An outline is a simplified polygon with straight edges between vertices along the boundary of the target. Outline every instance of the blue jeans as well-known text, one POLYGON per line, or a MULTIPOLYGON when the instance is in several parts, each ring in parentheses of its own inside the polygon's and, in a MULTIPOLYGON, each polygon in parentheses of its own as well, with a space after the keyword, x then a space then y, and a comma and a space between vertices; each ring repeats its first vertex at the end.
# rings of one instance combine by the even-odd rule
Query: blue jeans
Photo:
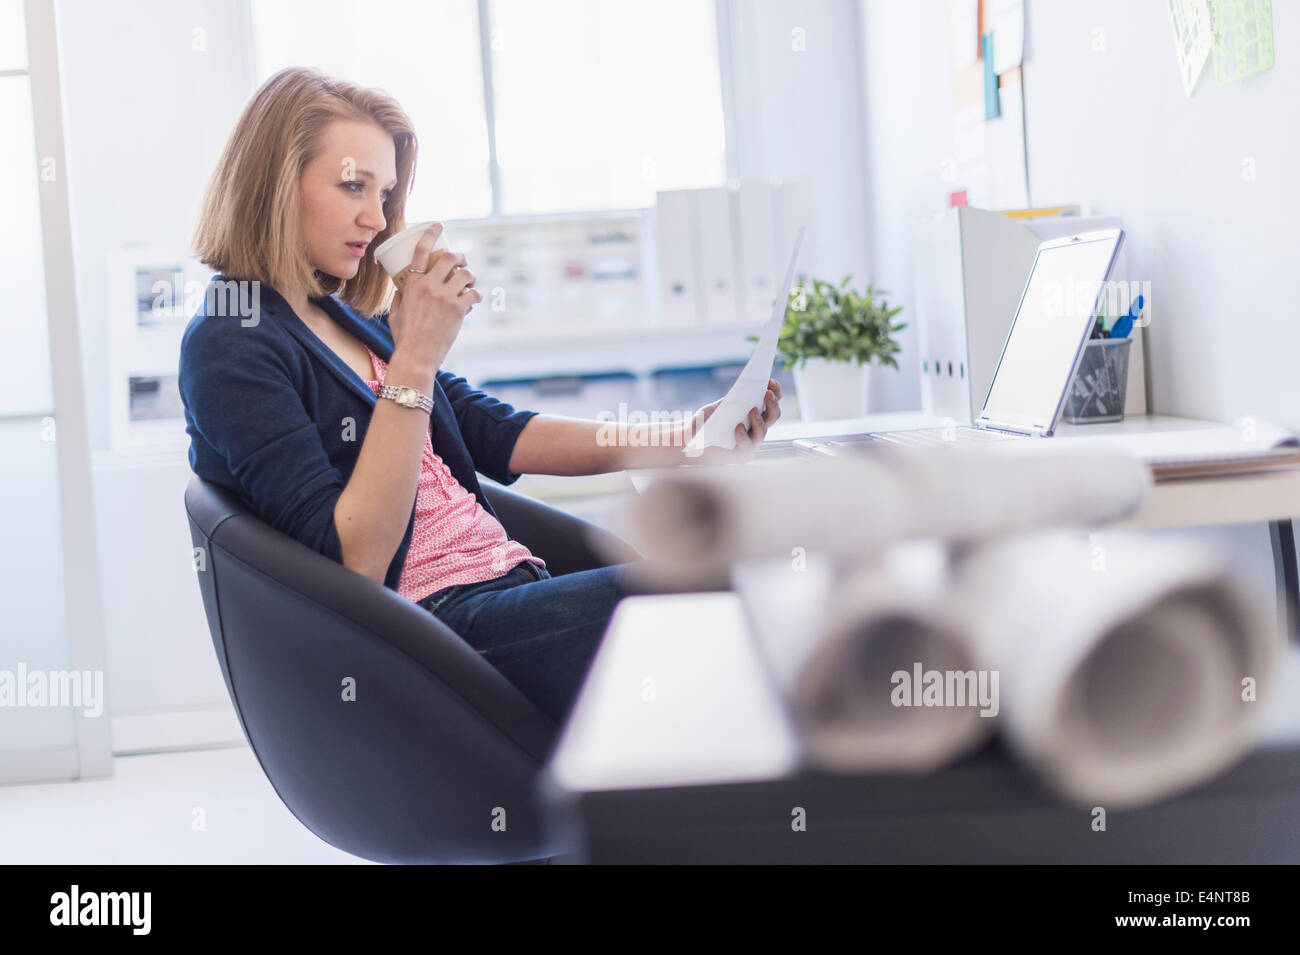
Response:
POLYGON ((639 591, 628 577, 629 564, 620 564, 554 577, 528 560, 493 580, 444 588, 418 602, 468 643, 551 718, 561 725, 570 711, 618 601, 639 591))

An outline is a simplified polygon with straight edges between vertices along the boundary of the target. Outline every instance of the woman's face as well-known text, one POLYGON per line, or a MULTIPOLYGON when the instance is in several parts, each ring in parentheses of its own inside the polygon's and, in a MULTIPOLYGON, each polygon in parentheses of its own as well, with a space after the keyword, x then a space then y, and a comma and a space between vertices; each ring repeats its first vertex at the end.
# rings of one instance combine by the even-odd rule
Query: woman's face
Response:
POLYGON ((304 237, 309 258, 315 269, 345 281, 356 276, 363 254, 371 254, 370 243, 387 225, 383 209, 384 202, 396 184, 395 151, 392 137, 375 124, 341 119, 330 123, 323 134, 320 152, 306 167, 300 181, 304 237), (360 251, 349 243, 361 243, 360 251))

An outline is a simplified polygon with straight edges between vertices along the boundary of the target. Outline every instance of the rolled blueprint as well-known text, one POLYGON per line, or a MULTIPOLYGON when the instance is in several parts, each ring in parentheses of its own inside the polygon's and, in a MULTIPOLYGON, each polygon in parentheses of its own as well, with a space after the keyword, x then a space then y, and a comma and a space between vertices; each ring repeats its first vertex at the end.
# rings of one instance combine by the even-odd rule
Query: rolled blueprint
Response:
POLYGON ((1094 546, 1085 535, 1048 533, 1009 539, 971 550, 954 570, 953 611, 968 623, 980 666, 1001 671, 1002 727, 1010 747, 1064 797, 1086 807, 1126 808, 1147 804, 1204 782, 1243 755, 1250 746, 1253 722, 1275 677, 1281 642, 1275 620, 1235 578, 1217 552, 1183 542, 1126 539, 1094 546))
POLYGON ((1150 471, 1126 451, 1070 445, 1051 447, 1050 442, 1028 439, 991 448, 970 446, 903 447, 882 443, 845 458, 812 457, 727 467, 679 468, 661 473, 631 504, 630 520, 646 557, 642 571, 648 579, 685 581, 714 578, 734 561, 806 552, 850 560, 873 553, 893 540, 930 537, 963 542, 1031 528, 1101 526, 1137 511, 1151 484, 1150 471))
POLYGON ((997 675, 976 673, 973 650, 959 621, 949 617, 941 600, 944 558, 939 545, 899 545, 842 573, 816 558, 799 568, 780 560, 739 564, 733 577, 762 658, 810 766, 838 773, 930 771, 971 749, 991 735, 999 707, 997 675))

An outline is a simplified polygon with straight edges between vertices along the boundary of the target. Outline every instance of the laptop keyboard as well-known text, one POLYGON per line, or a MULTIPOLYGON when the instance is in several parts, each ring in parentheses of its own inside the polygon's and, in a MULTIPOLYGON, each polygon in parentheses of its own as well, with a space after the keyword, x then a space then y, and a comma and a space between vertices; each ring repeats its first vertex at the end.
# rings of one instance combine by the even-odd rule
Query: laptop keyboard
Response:
POLYGON ((876 438, 898 444, 913 445, 927 445, 958 442, 969 443, 985 443, 1021 439, 1027 436, 1007 432, 967 427, 932 428, 876 433, 876 438))

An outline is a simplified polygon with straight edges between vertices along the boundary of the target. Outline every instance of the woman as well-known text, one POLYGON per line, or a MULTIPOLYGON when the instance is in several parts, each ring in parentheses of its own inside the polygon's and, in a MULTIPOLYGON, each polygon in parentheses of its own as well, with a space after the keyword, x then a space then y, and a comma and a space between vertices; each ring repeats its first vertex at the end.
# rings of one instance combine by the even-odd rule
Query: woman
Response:
MULTIPOLYGON (((624 564, 551 578, 543 560, 507 534, 483 494, 476 470, 507 486, 524 473, 577 475, 686 462, 682 445, 720 402, 704 407, 687 426, 624 426, 617 447, 597 438, 603 423, 515 410, 441 368, 466 315, 482 298, 463 254, 431 250, 442 228, 437 224, 421 238, 411 267, 392 281, 373 256, 373 248, 405 227, 404 207, 416 162, 417 140, 407 115, 391 96, 295 67, 270 77, 237 121, 206 192, 193 242, 198 258, 218 274, 183 337, 179 379, 194 472, 239 494, 269 524, 433 612, 557 722, 565 718, 618 599, 635 591, 624 564), (417 406, 400 403, 402 386, 420 393, 417 406), (251 311, 229 303, 257 303, 251 311)), ((694 462, 746 461, 779 415, 780 386, 772 379, 764 403, 737 432, 737 450, 711 449, 694 462)))

